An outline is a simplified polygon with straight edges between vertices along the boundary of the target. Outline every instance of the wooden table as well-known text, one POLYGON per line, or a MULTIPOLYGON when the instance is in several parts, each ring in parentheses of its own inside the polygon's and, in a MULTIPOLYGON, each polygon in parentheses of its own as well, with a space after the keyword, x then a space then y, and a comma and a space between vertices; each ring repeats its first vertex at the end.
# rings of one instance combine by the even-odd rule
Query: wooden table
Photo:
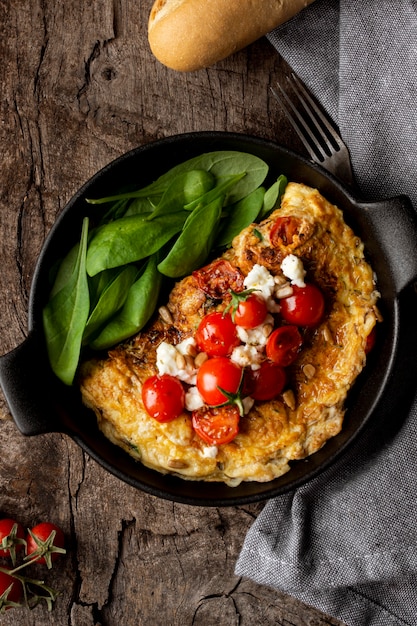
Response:
MULTIPOLYGON (((132 147, 172 134, 209 129, 243 132, 270 139, 300 149, 267 89, 285 65, 265 39, 209 69, 187 74, 174 73, 155 61, 147 42, 147 19, 153 0, 117 1, 4 0, 0 5, 1 87, 1 182, 0 247, 2 309, 0 319, 0 350, 2 354, 19 344, 26 335, 28 296, 35 262, 47 232, 70 197, 97 170, 132 147)), ((145 626, 318 625, 339 623, 289 596, 234 576, 233 569, 246 533, 262 508, 262 504, 222 509, 178 505, 146 495, 112 477, 67 437, 55 434, 26 438, 18 432, 1 397, 0 482, 0 515, 17 517, 27 528, 46 518, 61 525, 67 536, 68 554, 45 578, 62 591, 51 614, 42 604, 33 611, 11 610, 0 617, 1 625, 145 626)))

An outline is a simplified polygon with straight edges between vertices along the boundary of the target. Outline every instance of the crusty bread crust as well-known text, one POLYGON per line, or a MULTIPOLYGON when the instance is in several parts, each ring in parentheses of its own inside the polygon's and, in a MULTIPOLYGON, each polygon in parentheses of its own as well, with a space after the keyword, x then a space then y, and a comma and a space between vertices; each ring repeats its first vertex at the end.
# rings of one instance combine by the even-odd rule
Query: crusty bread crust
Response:
POLYGON ((183 71, 192 71, 208 67, 250 44, 294 16, 315 0, 156 0, 149 15, 148 32, 149 44, 154 55, 160 62, 174 70, 183 71))

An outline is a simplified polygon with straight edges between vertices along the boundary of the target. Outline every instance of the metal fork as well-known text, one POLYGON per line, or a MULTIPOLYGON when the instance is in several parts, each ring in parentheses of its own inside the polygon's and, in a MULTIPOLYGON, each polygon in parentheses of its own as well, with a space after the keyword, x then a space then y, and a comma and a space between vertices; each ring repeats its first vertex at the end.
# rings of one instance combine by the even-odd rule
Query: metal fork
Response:
POLYGON ((280 104, 283 110, 313 161, 319 164, 348 185, 354 185, 354 179, 349 151, 327 114, 313 97, 299 78, 293 72, 285 77, 292 93, 296 96, 298 107, 289 96, 289 92, 281 84, 277 83, 277 89, 271 88, 272 94, 280 104))

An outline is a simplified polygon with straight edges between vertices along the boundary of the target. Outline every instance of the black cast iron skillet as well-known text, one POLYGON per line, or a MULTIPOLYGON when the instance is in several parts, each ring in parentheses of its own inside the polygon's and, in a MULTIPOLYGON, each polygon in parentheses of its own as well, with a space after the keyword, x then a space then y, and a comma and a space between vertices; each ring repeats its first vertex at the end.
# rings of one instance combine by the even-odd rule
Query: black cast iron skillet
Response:
POLYGON ((29 332, 26 340, 14 350, 0 358, 0 381, 11 412, 17 426, 24 435, 58 432, 67 434, 106 469, 127 483, 153 495, 178 502, 203 506, 237 505, 258 501, 279 495, 306 482, 336 460, 373 418, 390 427, 406 409, 413 389, 410 373, 414 372, 417 341, 416 322, 417 300, 413 284, 417 277, 417 216, 408 199, 401 197, 370 203, 357 200, 342 184, 319 167, 272 142, 239 134, 216 132, 202 132, 174 136, 135 149, 108 165, 83 186, 67 205, 49 234, 39 258, 32 283, 29 310, 29 332), (102 436, 98 429, 94 414, 82 406, 78 390, 66 387, 55 378, 48 364, 42 331, 41 312, 49 291, 48 274, 53 263, 78 240, 83 216, 98 210, 86 204, 84 198, 109 195, 122 188, 147 184, 176 164, 199 154, 217 150, 239 150, 257 155, 269 163, 272 177, 283 173, 291 180, 317 187, 324 196, 343 210, 346 220, 364 242, 369 260, 377 275, 384 320, 379 329, 377 345, 369 358, 369 362, 348 396, 346 416, 342 432, 331 440, 319 451, 306 460, 293 462, 289 473, 268 483, 244 483, 234 488, 219 484, 195 482, 164 475, 144 467, 102 436))

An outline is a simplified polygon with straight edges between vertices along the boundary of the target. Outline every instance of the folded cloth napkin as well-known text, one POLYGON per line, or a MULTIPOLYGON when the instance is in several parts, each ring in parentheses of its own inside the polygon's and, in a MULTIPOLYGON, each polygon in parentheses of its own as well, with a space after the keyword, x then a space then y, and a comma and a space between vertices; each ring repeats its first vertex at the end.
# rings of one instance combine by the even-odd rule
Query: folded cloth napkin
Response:
MULTIPOLYGON (((417 399, 410 396, 409 403, 393 409, 387 420, 376 420, 332 467, 302 487, 268 502, 248 533, 236 565, 236 573, 286 592, 352 626, 417 626, 417 399), (397 426, 388 432, 387 423, 397 426)), ((298 16, 268 35, 269 40, 319 99, 337 124, 350 150, 357 181, 364 196, 371 201, 405 192, 417 207, 417 0, 365 0, 317 0, 298 16)), ((408 374, 413 396, 417 388, 417 370, 408 374)))

